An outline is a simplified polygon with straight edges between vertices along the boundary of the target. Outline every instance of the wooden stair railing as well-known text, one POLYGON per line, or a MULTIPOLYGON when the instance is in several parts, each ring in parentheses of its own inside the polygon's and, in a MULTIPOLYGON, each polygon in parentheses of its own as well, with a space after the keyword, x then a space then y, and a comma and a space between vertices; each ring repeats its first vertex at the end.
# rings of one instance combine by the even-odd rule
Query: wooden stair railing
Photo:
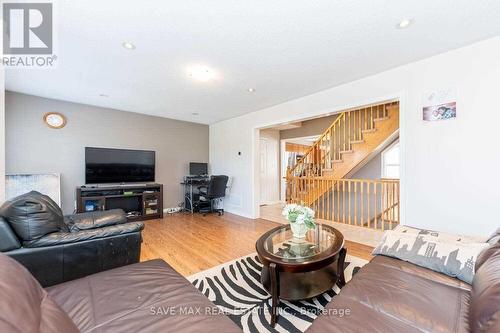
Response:
POLYGON ((316 218, 342 223, 373 229, 382 230, 392 229, 399 224, 400 212, 399 180, 393 179, 380 179, 376 180, 366 179, 341 179, 326 177, 290 177, 289 182, 289 189, 292 203, 303 204, 309 200, 312 195, 310 191, 304 191, 305 187, 325 190, 324 194, 317 200, 309 206, 316 212, 316 218))
MULTIPOLYGON (((298 160, 294 167, 287 169, 287 179, 294 177, 330 177, 340 179, 345 177, 357 166, 361 163, 379 146, 399 129, 399 102, 391 102, 343 112, 335 120, 311 147, 307 150, 302 158, 298 160)), ((310 193, 304 204, 310 205, 324 194, 329 188, 314 188, 306 183, 302 190, 310 193)), ((287 190, 287 201, 291 201, 292 199, 287 190)))
POLYGON ((388 207, 383 211, 379 213, 376 217, 372 218, 370 222, 372 224, 381 223, 393 223, 398 224, 399 222, 399 216, 398 218, 397 214, 399 211, 399 202, 395 202, 389 207, 388 207))

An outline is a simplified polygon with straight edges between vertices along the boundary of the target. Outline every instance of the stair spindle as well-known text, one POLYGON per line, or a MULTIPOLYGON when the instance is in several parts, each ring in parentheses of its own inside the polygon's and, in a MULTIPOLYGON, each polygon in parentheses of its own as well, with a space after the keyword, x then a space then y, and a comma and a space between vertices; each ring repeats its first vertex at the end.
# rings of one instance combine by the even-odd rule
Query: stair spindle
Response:
POLYGON ((368 128, 372 129, 374 128, 373 115, 373 106, 371 106, 370 109, 370 127, 368 128))

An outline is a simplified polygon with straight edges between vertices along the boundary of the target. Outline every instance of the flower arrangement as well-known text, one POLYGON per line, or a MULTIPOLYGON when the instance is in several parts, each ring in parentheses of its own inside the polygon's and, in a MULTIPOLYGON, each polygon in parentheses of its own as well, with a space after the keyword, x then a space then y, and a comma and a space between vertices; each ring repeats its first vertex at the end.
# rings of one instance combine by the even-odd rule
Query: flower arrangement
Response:
POLYGON ((283 208, 282 214, 290 223, 294 237, 299 238, 304 238, 307 231, 307 229, 314 229, 316 225, 314 218, 315 212, 308 207, 303 206, 295 204, 288 204, 283 208))

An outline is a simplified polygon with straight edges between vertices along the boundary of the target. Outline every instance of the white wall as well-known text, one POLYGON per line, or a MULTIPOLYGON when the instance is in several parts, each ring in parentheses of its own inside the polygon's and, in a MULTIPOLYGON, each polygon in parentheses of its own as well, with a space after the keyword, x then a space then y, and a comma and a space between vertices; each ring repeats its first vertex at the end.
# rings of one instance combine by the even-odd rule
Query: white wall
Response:
POLYGON ((279 105, 214 124, 210 126, 210 161, 214 173, 223 173, 234 177, 233 187, 226 203, 226 210, 246 216, 258 217, 257 193, 258 179, 254 173, 256 143, 258 139, 257 128, 327 113, 394 97, 401 97, 402 188, 402 218, 404 224, 452 232, 482 235, 487 235, 499 226, 498 213, 500 178, 494 178, 500 164, 499 132, 500 116, 497 99, 499 94, 500 60, 500 36, 475 44, 403 66, 279 105), (429 89, 454 87, 458 90, 457 119, 430 123, 422 121, 421 94, 429 89))

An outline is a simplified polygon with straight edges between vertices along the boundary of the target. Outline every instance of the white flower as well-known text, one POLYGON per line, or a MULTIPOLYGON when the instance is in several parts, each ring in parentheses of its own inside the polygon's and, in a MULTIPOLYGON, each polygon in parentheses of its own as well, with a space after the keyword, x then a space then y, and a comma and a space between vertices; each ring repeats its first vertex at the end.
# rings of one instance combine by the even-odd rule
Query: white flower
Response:
POLYGON ((284 216, 288 216, 291 212, 297 211, 299 206, 296 204, 287 204, 284 208, 282 212, 283 217, 284 216))
POLYGON ((312 218, 314 218, 315 212, 311 208, 307 207, 303 207, 304 211, 304 214, 312 218))
POLYGON ((305 224, 310 228, 314 228, 314 218, 315 212, 311 208, 295 204, 289 204, 284 207, 282 214, 290 223, 305 224))
POLYGON ((303 224, 306 222, 304 221, 306 217, 304 214, 299 214, 301 215, 298 215, 296 220, 295 223, 299 224, 303 224))

